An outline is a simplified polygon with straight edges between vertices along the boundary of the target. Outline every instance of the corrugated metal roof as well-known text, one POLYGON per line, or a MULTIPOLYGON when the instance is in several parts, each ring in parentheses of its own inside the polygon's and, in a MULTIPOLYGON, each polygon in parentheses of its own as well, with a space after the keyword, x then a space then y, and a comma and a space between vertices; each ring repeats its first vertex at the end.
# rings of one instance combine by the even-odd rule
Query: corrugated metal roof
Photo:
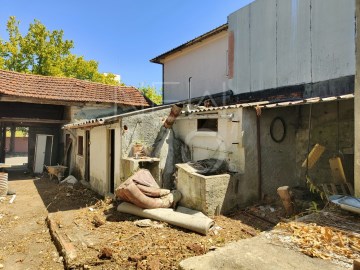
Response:
POLYGON ((281 101, 277 102, 271 101, 265 101, 249 103, 244 103, 232 105, 223 106, 215 107, 201 107, 197 109, 193 110, 186 111, 182 111, 182 114, 188 114, 204 112, 218 111, 228 109, 240 108, 255 107, 270 109, 271 108, 277 108, 290 106, 312 104, 322 102, 327 102, 339 100, 353 99, 355 94, 346 94, 348 95, 335 96, 320 98, 322 97, 318 97, 303 99, 299 99, 288 101, 281 101))
MULTIPOLYGON (((324 102, 328 102, 340 100, 346 100, 354 98, 354 94, 349 94, 345 95, 326 97, 325 98, 317 97, 304 99, 300 99, 289 101, 276 102, 270 101, 265 101, 248 103, 244 103, 224 106, 214 107, 200 107, 197 109, 188 111, 184 110, 180 113, 183 115, 187 115, 195 113, 218 111, 229 109, 244 108, 254 107, 258 107, 262 109, 268 109, 286 107, 291 106, 312 104, 317 103, 324 102)), ((128 116, 144 113, 161 109, 169 108, 174 104, 169 104, 150 108, 144 109, 112 116, 94 119, 85 120, 74 123, 71 123, 63 126, 64 129, 81 128, 91 126, 97 126, 117 121, 119 119, 128 116)))
POLYGON ((113 123, 120 119, 121 118, 139 114, 144 113, 170 108, 173 104, 168 104, 170 105, 162 105, 154 107, 138 110, 133 111, 111 116, 93 119, 88 119, 64 125, 62 129, 69 129, 78 128, 91 127, 98 126, 109 123, 113 123))

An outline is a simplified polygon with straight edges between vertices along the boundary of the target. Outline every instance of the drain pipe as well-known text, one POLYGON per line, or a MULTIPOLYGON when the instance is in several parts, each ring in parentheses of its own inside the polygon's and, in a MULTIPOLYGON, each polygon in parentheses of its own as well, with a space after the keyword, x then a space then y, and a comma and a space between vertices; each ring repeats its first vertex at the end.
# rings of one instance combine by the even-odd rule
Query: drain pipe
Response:
POLYGON ((192 77, 189 77, 188 80, 188 109, 190 110, 191 95, 191 81, 192 77))
POLYGON ((261 110, 260 108, 256 108, 255 113, 256 111, 256 118, 257 136, 257 147, 258 165, 258 195, 260 201, 262 198, 262 171, 261 152, 261 136, 260 122, 261 110))

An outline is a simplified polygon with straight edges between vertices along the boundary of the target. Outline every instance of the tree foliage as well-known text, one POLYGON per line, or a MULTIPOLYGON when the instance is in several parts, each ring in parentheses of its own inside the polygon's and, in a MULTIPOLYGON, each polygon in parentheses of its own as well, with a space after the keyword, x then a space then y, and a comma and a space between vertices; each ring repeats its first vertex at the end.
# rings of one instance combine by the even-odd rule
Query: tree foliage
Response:
POLYGON ((155 87, 147 86, 145 87, 140 87, 139 89, 141 93, 147 97, 153 102, 158 105, 162 104, 162 95, 157 92, 155 87))
POLYGON ((63 30, 57 30, 51 31, 46 28, 40 21, 36 20, 29 26, 28 31, 26 35, 22 35, 19 30, 19 23, 14 16, 11 16, 7 23, 7 31, 9 35, 7 42, 0 38, 0 68, 13 71, 30 73, 35 74, 78 78, 79 79, 115 85, 119 84, 115 79, 115 75, 111 74, 101 74, 98 70, 98 63, 94 60, 85 60, 83 56, 78 56, 71 53, 71 51, 74 47, 74 42, 70 40, 65 40, 63 30))

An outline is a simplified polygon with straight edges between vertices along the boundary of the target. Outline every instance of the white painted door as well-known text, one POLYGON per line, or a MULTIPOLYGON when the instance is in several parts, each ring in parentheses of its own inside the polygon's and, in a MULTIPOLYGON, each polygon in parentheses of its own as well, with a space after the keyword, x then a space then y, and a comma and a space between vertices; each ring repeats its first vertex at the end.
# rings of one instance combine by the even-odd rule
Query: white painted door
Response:
POLYGON ((34 169, 34 173, 42 173, 44 168, 45 155, 46 147, 47 135, 37 134, 36 137, 36 143, 35 156, 34 169))

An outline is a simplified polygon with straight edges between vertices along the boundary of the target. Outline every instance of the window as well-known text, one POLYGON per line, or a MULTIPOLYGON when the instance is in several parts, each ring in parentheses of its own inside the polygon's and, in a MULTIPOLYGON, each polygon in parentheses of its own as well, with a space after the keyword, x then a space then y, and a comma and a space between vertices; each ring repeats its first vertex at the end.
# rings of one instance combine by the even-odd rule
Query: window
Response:
POLYGON ((197 122, 197 130, 200 131, 213 131, 217 132, 218 130, 218 119, 198 119, 197 122))
POLYGON ((78 136, 78 155, 83 155, 83 136, 78 136))

